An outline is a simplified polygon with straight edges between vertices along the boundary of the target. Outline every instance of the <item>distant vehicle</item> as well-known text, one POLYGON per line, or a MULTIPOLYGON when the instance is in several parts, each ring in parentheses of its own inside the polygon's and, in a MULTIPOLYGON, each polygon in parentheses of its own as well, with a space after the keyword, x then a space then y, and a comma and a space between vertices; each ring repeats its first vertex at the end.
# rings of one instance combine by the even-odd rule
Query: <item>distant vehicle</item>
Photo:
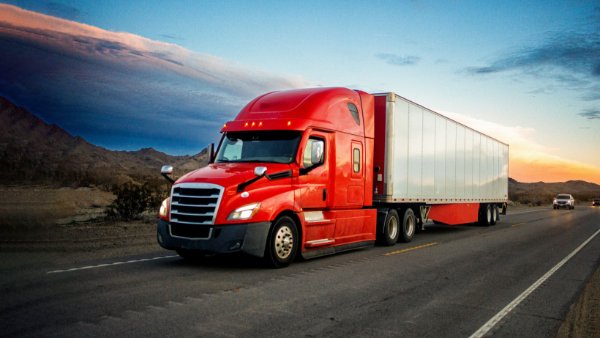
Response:
POLYGON ((559 194, 554 198, 553 203, 553 209, 560 209, 558 208, 564 207, 570 209, 574 209, 575 207, 575 201, 572 195, 570 194, 559 194))
POLYGON ((595 198, 597 199, 593 199, 592 206, 600 206, 600 198, 595 198))

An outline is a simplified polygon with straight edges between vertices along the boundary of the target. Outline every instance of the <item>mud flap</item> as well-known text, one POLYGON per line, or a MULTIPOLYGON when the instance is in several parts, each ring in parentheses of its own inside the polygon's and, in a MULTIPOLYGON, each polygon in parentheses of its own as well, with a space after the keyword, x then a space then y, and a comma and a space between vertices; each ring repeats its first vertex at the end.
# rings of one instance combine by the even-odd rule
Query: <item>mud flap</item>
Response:
POLYGON ((431 206, 420 206, 420 220, 419 224, 421 228, 420 230, 425 230, 425 226, 424 225, 427 221, 429 213, 431 209, 431 206))

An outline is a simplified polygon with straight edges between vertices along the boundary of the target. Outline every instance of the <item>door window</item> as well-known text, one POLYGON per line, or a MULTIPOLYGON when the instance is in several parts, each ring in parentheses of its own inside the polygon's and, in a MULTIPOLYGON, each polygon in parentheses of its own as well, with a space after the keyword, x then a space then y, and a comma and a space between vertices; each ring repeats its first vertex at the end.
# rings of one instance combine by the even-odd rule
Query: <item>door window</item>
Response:
POLYGON ((303 167, 308 168, 320 165, 325 161, 324 157, 325 149, 324 140, 319 138, 311 137, 306 144, 303 155, 303 167))

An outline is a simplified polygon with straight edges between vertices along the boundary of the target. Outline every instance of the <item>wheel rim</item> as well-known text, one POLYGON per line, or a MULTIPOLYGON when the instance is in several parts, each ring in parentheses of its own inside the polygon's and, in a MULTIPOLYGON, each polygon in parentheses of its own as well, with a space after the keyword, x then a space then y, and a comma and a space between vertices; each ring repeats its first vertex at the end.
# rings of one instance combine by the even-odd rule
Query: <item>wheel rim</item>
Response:
POLYGON ((393 239, 396 238, 398 231, 398 221, 395 217, 391 217, 388 223, 387 224, 387 231, 389 238, 393 239))
POLYGON ((490 224, 491 224, 492 218, 492 211, 489 205, 488 205, 486 209, 487 209, 487 223, 490 224))
POLYGON ((407 222, 407 226, 406 233, 408 237, 412 237, 413 234, 415 230, 416 226, 415 218, 413 217, 408 217, 407 222))
POLYGON ((292 231, 290 227, 286 225, 279 228, 275 236, 274 245, 275 252, 278 258, 282 260, 286 259, 291 255, 294 245, 294 239, 292 231))

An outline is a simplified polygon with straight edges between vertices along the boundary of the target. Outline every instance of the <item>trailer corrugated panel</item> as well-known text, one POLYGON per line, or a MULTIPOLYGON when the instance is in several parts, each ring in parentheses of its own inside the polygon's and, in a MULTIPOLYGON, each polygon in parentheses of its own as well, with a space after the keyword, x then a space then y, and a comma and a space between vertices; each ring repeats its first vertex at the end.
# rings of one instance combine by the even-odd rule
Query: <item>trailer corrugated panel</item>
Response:
POLYGON ((376 100, 376 130, 385 130, 385 135, 376 135, 375 150, 375 168, 379 169, 375 176, 375 200, 381 202, 424 202, 430 204, 481 202, 505 202, 508 196, 508 145, 393 93, 375 94, 376 100))

